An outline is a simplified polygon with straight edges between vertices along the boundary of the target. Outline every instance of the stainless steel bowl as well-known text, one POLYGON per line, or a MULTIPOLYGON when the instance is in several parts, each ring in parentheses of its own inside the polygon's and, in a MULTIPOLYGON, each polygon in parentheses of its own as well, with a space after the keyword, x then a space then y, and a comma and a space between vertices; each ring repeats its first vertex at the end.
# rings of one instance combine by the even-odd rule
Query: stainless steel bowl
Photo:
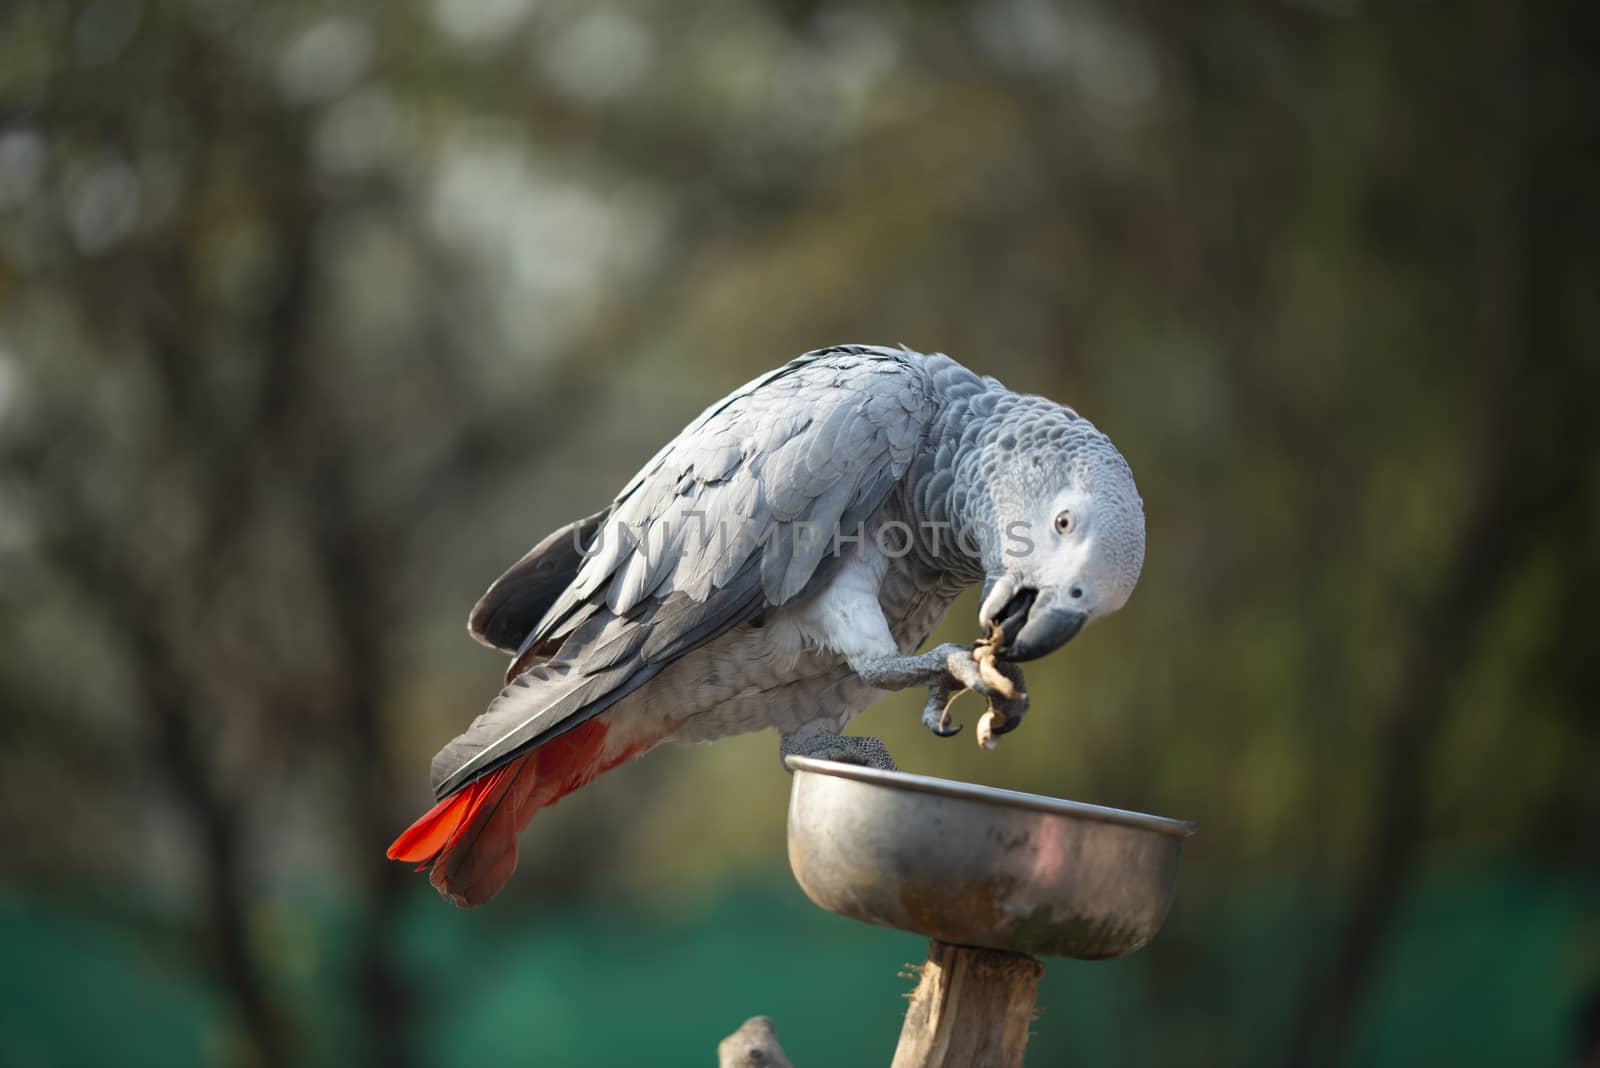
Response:
POLYGON ((1183 821, 936 778, 793 756, 787 762, 794 772, 788 822, 788 852, 794 876, 811 901, 840 915, 910 931, 951 943, 1024 953, 1103 960, 1129 954, 1148 943, 1162 927, 1175 892, 1183 843, 1195 826, 1183 821))

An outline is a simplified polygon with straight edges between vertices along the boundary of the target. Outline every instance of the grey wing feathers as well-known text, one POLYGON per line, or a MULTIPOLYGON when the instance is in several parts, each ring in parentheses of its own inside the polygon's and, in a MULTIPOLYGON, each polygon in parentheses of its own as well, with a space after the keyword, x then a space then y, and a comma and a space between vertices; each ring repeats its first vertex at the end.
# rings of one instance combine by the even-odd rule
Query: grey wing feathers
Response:
POLYGON ((836 528, 850 534, 882 504, 913 460, 938 403, 918 355, 885 349, 852 347, 808 353, 714 404, 645 466, 609 509, 575 575, 521 642, 516 677, 466 732, 441 750, 434 762, 434 788, 441 798, 526 750, 575 727, 642 685, 675 659, 767 608, 792 601, 830 573, 836 528), (549 651, 553 659, 519 670, 525 661, 549 651))

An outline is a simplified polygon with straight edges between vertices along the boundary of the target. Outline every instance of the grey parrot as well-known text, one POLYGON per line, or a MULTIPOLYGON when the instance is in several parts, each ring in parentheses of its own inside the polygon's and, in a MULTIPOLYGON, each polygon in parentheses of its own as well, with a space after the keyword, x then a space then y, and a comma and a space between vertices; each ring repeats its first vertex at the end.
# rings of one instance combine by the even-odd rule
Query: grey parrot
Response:
POLYGON ((538 810, 665 740, 705 741, 770 727, 780 734, 780 752, 894 768, 881 741, 840 734, 847 723, 886 691, 927 687, 926 725, 951 734, 944 711, 954 693, 976 690, 1005 713, 997 732, 1016 728, 1027 709, 1019 663, 1057 650, 1089 622, 1119 609, 1131 595, 1143 565, 1144 512, 1129 466, 1107 437, 1074 411, 1041 397, 1016 393, 947 357, 850 344, 810 352, 718 400, 654 456, 604 510, 551 533, 491 586, 468 618, 474 637, 513 656, 503 691, 431 764, 437 805, 390 846, 389 857, 431 867, 431 883, 459 906, 479 905, 497 893, 515 869, 518 833, 538 810), (999 637, 1000 659, 981 666, 970 647, 950 643, 916 654, 958 594, 983 583, 978 624, 999 637))

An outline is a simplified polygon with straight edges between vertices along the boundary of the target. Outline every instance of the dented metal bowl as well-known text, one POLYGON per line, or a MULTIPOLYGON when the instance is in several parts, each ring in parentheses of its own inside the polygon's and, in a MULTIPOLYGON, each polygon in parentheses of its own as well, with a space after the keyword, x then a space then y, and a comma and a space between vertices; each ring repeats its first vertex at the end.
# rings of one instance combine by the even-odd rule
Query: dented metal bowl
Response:
POLYGON ((1195 826, 1183 821, 936 778, 793 756, 787 762, 794 772, 788 822, 788 852, 794 876, 811 901, 838 914, 958 944, 1023 953, 1086 959, 1109 959, 1133 953, 1160 931, 1174 896, 1183 844, 1195 826))

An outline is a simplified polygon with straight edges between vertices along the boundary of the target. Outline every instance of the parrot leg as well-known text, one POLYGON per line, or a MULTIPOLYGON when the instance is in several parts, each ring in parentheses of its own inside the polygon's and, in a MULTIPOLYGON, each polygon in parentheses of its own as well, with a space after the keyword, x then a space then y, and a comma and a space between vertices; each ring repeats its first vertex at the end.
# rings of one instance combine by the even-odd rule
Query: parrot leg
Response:
POLYGON ((883 742, 871 737, 837 735, 816 724, 809 724, 791 732, 782 734, 780 740, 780 759, 795 755, 859 765, 885 770, 894 771, 898 769, 883 742))
POLYGON ((1026 713, 1028 700, 1020 667, 1010 662, 993 660, 981 665, 970 647, 948 643, 921 654, 878 658, 853 663, 852 668, 863 681, 878 689, 899 690, 921 685, 928 688, 929 698, 922 717, 924 724, 937 735, 948 737, 960 731, 960 725, 950 727, 947 712, 949 704, 964 690, 971 690, 988 699, 993 706, 1004 713, 1004 726, 996 729, 999 734, 1016 728, 1026 713))

